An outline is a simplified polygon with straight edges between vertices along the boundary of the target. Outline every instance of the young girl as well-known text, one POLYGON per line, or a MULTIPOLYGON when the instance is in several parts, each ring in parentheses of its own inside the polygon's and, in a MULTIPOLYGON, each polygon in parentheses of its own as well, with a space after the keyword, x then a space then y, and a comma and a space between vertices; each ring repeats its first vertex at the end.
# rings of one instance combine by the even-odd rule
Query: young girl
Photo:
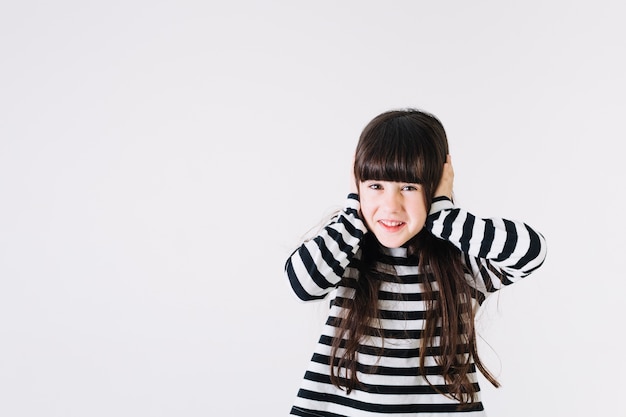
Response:
POLYGON ((481 219, 455 206, 452 199, 453 174, 445 131, 440 122, 430 114, 415 110, 388 111, 373 119, 365 128, 357 145, 354 163, 354 188, 348 196, 344 209, 333 217, 317 236, 305 242, 286 261, 285 272, 296 295, 304 301, 322 299, 332 292, 329 315, 290 414, 300 416, 412 416, 416 414, 441 417, 449 415, 484 416, 477 379, 477 368, 495 387, 500 385, 479 359, 474 322, 476 308, 492 293, 528 275, 543 263, 546 251, 544 237, 524 223, 497 218, 481 219))

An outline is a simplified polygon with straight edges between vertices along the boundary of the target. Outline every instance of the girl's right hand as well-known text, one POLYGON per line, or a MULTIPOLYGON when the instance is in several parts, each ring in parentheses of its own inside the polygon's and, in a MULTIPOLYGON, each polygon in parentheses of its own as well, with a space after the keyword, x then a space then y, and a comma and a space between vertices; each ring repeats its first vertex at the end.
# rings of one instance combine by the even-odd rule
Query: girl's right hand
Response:
POLYGON ((353 157, 352 162, 350 166, 351 169, 350 174, 350 182, 349 187, 350 193, 358 194, 359 192, 354 173, 354 169, 355 157, 353 157))

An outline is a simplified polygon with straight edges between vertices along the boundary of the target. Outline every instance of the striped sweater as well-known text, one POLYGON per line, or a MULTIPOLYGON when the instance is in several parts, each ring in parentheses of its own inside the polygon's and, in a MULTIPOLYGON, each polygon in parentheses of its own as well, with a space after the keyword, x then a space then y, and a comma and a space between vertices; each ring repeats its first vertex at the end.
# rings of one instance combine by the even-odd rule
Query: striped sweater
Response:
MULTIPOLYGON (((374 334, 362 340, 357 352, 359 386, 349 394, 330 383, 330 355, 337 317, 341 317, 342 300, 353 296, 354 290, 350 284, 359 276, 355 266, 360 256, 360 242, 368 230, 359 216, 359 203, 357 194, 350 194, 344 209, 332 218, 317 236, 307 241, 290 256, 285 265, 285 272, 296 295, 303 301, 322 299, 332 293, 329 315, 291 411, 292 416, 348 417, 393 415, 397 417, 420 415, 441 417, 449 415, 485 416, 479 393, 477 402, 467 409, 458 410, 458 402, 439 393, 429 383, 445 391, 445 380, 436 372, 437 366, 434 359, 427 351, 425 365, 428 382, 419 369, 419 348, 425 308, 420 282, 428 273, 428 268, 416 264, 413 257, 407 257, 406 248, 384 248, 378 263, 383 270, 395 271, 394 279, 382 279, 379 294, 380 323, 384 340, 374 334)), ((490 294, 526 276, 542 264, 547 253, 544 238, 524 223, 501 219, 482 219, 456 207, 447 198, 439 198, 433 202, 425 227, 432 235, 450 242, 460 249, 468 272, 468 283, 478 290, 476 302, 480 303, 490 294)), ((476 369, 473 365, 470 380, 477 384, 476 369)))

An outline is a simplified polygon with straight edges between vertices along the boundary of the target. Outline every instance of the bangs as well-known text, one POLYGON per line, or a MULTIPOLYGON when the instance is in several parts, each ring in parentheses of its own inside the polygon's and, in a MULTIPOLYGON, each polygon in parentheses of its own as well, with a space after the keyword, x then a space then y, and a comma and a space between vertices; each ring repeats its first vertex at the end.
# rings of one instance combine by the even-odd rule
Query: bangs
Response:
POLYGON ((423 155, 417 155, 402 147, 398 146, 393 147, 386 146, 379 150, 373 149, 369 153, 363 154, 363 158, 358 166, 358 170, 357 174, 361 181, 372 180, 404 182, 422 184, 424 181, 424 166, 423 155))
POLYGON ((361 181, 370 180, 405 182, 422 184, 430 179, 426 161, 432 161, 433 146, 429 146, 428 141, 420 140, 424 136, 424 132, 416 131, 415 126, 409 126, 405 123, 401 123, 401 118, 396 118, 365 133, 373 140, 366 140, 356 161, 356 175, 361 181))

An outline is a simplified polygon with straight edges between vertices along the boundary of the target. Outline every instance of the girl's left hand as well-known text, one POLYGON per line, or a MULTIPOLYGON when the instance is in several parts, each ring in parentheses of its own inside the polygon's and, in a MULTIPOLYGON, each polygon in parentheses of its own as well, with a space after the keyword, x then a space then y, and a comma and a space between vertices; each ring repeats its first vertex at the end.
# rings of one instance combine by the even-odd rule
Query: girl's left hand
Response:
POLYGON ((442 176, 435 192, 434 197, 444 196, 450 199, 452 199, 453 190, 454 172, 451 161, 451 157, 448 153, 447 157, 446 162, 443 167, 442 176))

